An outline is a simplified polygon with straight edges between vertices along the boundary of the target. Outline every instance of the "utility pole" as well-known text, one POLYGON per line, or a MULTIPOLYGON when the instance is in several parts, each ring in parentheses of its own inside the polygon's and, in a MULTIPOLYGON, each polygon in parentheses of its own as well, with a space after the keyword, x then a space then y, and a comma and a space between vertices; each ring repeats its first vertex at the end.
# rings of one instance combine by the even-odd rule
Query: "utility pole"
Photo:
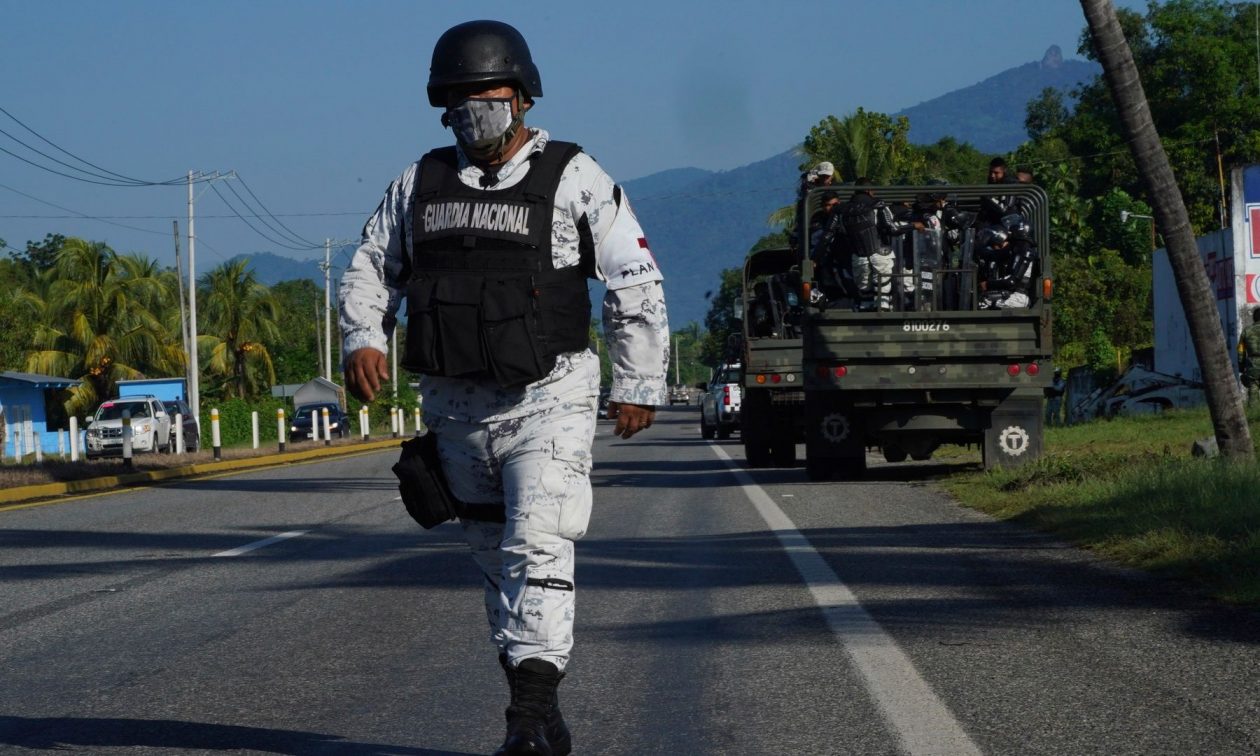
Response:
POLYGON ((199 364, 196 302, 197 298, 195 252, 195 243, 194 182, 199 181, 209 182, 232 177, 231 174, 223 175, 216 171, 210 174, 196 172, 189 170, 187 177, 188 201, 188 255, 189 259, 188 274, 188 313, 189 403, 200 429, 200 405, 199 364))
POLYGON ((200 411, 199 372, 199 359, 197 345, 197 326, 195 262, 194 187, 194 173, 190 170, 188 174, 188 217, 189 281, 189 383, 188 390, 191 409, 199 427, 200 411))
POLYGON ((675 384, 676 386, 681 384, 680 377, 680 354, 678 349, 680 340, 679 338, 675 337, 674 342, 675 368, 675 384))
POLYGON ((330 292, 331 260, 330 253, 332 240, 326 237, 325 244, 325 257, 323 265, 324 279, 324 345, 325 349, 324 356, 324 376, 326 380, 331 381, 332 377, 331 319, 331 301, 330 292))

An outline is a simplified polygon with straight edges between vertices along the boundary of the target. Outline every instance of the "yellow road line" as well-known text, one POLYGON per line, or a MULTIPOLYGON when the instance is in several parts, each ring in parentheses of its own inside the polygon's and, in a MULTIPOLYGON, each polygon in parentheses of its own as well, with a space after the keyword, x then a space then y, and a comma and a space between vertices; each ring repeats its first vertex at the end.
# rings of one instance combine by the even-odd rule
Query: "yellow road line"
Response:
POLYGON ((288 453, 283 456, 272 455, 189 465, 173 468, 74 481, 11 488, 0 492, 0 502, 22 502, 0 506, 0 512, 14 511, 120 493, 135 487, 159 486, 164 483, 194 478, 199 480, 226 477, 248 471, 263 470, 290 465, 308 464, 329 459, 344 459, 362 456, 397 447, 402 439, 388 439, 381 441, 368 442, 353 449, 325 448, 288 453), (79 495, 65 495, 81 491, 79 495))

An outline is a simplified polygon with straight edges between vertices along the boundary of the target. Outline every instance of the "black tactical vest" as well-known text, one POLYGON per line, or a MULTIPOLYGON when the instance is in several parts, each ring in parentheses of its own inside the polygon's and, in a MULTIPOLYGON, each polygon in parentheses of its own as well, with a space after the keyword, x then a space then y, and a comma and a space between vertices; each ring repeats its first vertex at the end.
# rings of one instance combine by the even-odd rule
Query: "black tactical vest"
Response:
POLYGON ((874 198, 864 194, 858 194, 838 207, 852 255, 860 257, 869 257, 879 251, 882 246, 878 230, 878 219, 877 215, 879 204, 874 198))
POLYGON ((576 144, 554 141, 530 158, 533 162, 526 177, 510 189, 491 191, 469 188, 459 181, 455 147, 433 150, 421 160, 412 201, 410 276, 407 292, 408 326, 403 364, 408 370, 426 375, 493 380, 506 389, 520 387, 546 376, 553 369, 557 355, 588 349, 590 309, 586 279, 594 272, 593 253, 583 244, 584 258, 579 266, 557 270, 552 265, 551 235, 555 193, 564 167, 581 150, 576 144))

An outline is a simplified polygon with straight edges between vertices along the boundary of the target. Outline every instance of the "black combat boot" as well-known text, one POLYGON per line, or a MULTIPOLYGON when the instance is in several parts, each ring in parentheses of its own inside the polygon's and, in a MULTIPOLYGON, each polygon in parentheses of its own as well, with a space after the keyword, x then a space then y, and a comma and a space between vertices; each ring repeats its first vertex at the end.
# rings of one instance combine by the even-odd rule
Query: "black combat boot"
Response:
POLYGON ((551 663, 536 659, 526 659, 515 669, 511 668, 505 655, 500 655, 500 662, 504 669, 512 692, 511 703, 506 711, 507 734, 503 744, 494 756, 567 756, 571 751, 571 736, 558 708, 558 685, 564 675, 551 663))

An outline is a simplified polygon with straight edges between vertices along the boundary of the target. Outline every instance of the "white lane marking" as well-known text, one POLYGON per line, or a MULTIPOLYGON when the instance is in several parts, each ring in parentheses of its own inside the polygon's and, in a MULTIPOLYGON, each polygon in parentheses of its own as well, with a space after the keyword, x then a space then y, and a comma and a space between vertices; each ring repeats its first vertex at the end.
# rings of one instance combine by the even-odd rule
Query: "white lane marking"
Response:
POLYGON ((267 546, 288 539, 304 535, 311 531, 290 531, 271 537, 254 542, 229 550, 214 554, 213 557, 229 557, 238 556, 267 546))
POLYGON ((789 518, 751 477, 719 445, 709 445, 731 470, 746 495, 774 533, 805 582, 831 629, 853 661, 890 728, 898 737, 905 752, 914 756, 922 754, 979 755, 981 751, 965 732, 944 703, 937 696, 893 638, 878 624, 789 518))

